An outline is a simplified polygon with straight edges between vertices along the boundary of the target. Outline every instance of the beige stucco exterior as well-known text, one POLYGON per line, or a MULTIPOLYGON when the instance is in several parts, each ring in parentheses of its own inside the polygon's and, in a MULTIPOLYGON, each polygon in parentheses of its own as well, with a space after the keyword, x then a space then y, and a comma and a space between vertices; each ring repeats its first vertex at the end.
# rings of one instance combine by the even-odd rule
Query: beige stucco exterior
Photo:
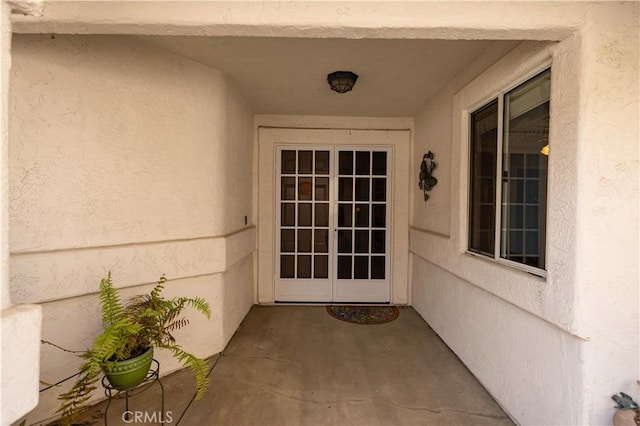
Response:
MULTIPOLYGON (((10 133, 16 137, 11 141, 10 190, 13 200, 10 207, 11 295, 13 303, 38 303, 43 312, 42 338, 70 348, 86 348, 101 325, 95 292, 100 278, 111 270, 116 286, 126 288, 125 295, 134 295, 148 289, 163 272, 170 279, 166 293, 205 297, 212 305, 213 321, 192 317, 189 332, 182 335, 184 346, 201 357, 222 351, 253 302, 253 261, 256 237, 255 227, 243 220, 252 212, 252 112, 222 73, 158 50, 147 50, 144 43, 101 36, 87 38, 15 35, 12 46, 13 54, 10 133)), ((73 373, 81 361, 50 346, 42 346, 41 379, 52 384, 73 373)), ((37 410, 30 415, 37 420, 51 416, 57 405, 56 390, 42 394, 37 410)), ((176 369, 178 365, 168 354, 158 354, 165 373, 176 369)))
POLYGON ((38 403, 40 342, 42 311, 40 306, 32 304, 14 305, 9 295, 10 281, 9 264, 9 166, 8 143, 9 113, 9 76, 11 64, 11 13, 26 13, 41 14, 41 2, 1 2, 0 7, 0 310, 0 338, 2 345, 0 356, 0 399, 1 403, 0 416, 0 424, 9 424, 35 407, 38 403))
POLYGON ((416 117, 416 154, 433 148, 420 142, 436 132, 444 136, 445 146, 436 146, 438 151, 452 150, 451 174, 450 225, 420 220, 422 205, 416 205, 410 244, 414 257, 412 304, 490 390, 518 421, 527 424, 606 424, 608 415, 592 408, 605 405, 615 386, 611 366, 627 369, 626 377, 616 385, 637 392, 638 350, 638 215, 637 202, 630 203, 637 193, 638 117, 638 32, 637 5, 628 4, 624 17, 601 5, 590 8, 588 29, 558 43, 544 44, 523 43, 468 83, 449 86, 416 117), (544 63, 552 67, 551 141, 547 243, 548 264, 546 280, 513 270, 465 253, 467 231, 468 113, 544 63), (447 99, 453 101, 452 123, 437 109, 447 99), (533 401, 546 400, 544 411, 533 401), (635 254, 629 258, 622 246, 635 254), (626 280, 619 276, 626 269, 626 280), (573 407, 592 407, 585 411, 573 407), (496 347, 511 349, 495 351, 496 347))
MULTIPOLYGON (((99 329, 94 286, 109 267, 117 283, 130 295, 144 289, 163 272, 171 279, 168 291, 205 296, 213 305, 214 321, 197 320, 183 342, 200 356, 221 351, 253 302, 271 303, 258 258, 273 245, 259 220, 260 193, 273 187, 261 174, 259 127, 334 129, 410 129, 406 175, 409 210, 403 235, 408 247, 402 251, 406 279, 393 302, 412 304, 515 420, 522 424, 607 424, 613 413, 610 395, 622 391, 638 397, 640 372, 638 159, 639 155, 639 4, 634 2, 397 2, 336 4, 304 2, 278 4, 278 8, 231 2, 149 2, 139 7, 124 3, 47 2, 44 17, 13 16, 13 31, 17 33, 9 51, 8 8, 3 4, 3 71, 7 79, 9 52, 14 59, 9 92, 3 83, 3 118, 8 118, 8 139, 3 129, 3 183, 7 164, 9 183, 3 185, 2 260, 3 408, 12 401, 6 398, 5 371, 15 365, 5 357, 5 315, 17 304, 37 304, 43 309, 42 336, 68 346, 84 346, 99 329), (410 117, 398 118, 256 115, 225 73, 132 38, 105 34, 236 36, 515 40, 488 49, 410 117), (466 254, 467 112, 547 63, 552 67, 547 273, 544 279, 466 254), (426 204, 414 180, 423 154, 429 150, 437 152, 439 182, 426 204), (50 33, 106 35, 56 35, 50 33)), ((72 373, 77 361, 43 348, 40 379, 53 382, 72 373)), ((56 396, 44 393, 30 419, 43 420, 52 416, 56 396)), ((14 398, 35 402, 34 386, 25 386, 14 398)), ((14 411, 12 421, 33 406, 14 411)), ((23 342, 37 342, 40 329, 35 334, 23 342)))

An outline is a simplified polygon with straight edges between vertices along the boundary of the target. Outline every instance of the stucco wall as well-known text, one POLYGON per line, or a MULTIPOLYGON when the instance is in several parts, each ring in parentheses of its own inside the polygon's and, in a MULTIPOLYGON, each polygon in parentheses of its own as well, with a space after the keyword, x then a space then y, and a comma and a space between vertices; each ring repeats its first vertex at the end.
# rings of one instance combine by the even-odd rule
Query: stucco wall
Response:
POLYGON ((521 424, 609 424, 613 413, 610 395, 622 391, 638 396, 639 359, 638 276, 638 3, 620 5, 590 4, 583 30, 557 44, 524 42, 483 72, 486 57, 475 63, 475 75, 459 76, 416 116, 414 164, 425 151, 451 153, 450 171, 446 161, 436 174, 440 182, 432 192, 434 217, 430 218, 432 204, 421 202, 419 191, 415 190, 410 249, 413 255, 412 304, 505 408, 521 424), (552 67, 547 239, 547 277, 542 279, 465 253, 467 241, 468 114, 508 85, 523 78, 549 60, 552 67), (437 195, 442 183, 451 188, 451 200, 437 195))
POLYGON ((0 354, 0 374, 1 378, 0 389, 0 424, 6 425, 11 423, 35 407, 38 403, 40 340, 42 312, 39 305, 16 305, 11 302, 9 288, 9 203, 8 164, 9 79, 11 63, 11 49, 12 31, 10 18, 12 13, 39 14, 42 5, 35 2, 28 4, 21 2, 1 2, 0 7, 0 311, 0 336, 2 343, 0 354))
POLYGON ((3 3, 0 7, 0 76, 1 80, 0 89, 1 102, 0 125, 0 136, 2 143, 0 147, 0 249, 0 309, 7 309, 10 305, 8 278, 8 262, 9 258, 8 243, 9 226, 8 211, 8 201, 9 197, 8 190, 8 126, 9 112, 8 108, 9 94, 9 78, 11 63, 11 42, 12 38, 10 17, 11 11, 9 4, 3 3))
MULTIPOLYGON (((434 160, 437 165, 433 175, 438 179, 437 185, 429 194, 429 201, 425 204, 423 197, 417 192, 413 191, 412 226, 444 236, 450 236, 451 216, 451 204, 452 194, 451 190, 452 158, 451 127, 453 108, 453 93, 457 92, 461 87, 479 74, 520 43, 514 41, 507 45, 494 44, 488 47, 471 66, 465 68, 462 73, 456 76, 418 111, 415 120, 415 144, 414 148, 411 175, 418 176, 423 155, 430 151, 434 153, 434 160)), ((412 190, 418 189, 415 184, 412 190)))
MULTIPOLYGON (((182 346, 200 356, 209 356, 222 350, 253 302, 253 262, 255 247, 255 228, 252 224, 252 111, 222 73, 165 52, 130 37, 41 35, 14 36, 10 132, 10 245, 11 297, 18 303, 40 303, 43 309, 43 338, 76 350, 86 348, 100 328, 96 292, 100 278, 111 269, 115 283, 127 295, 143 293, 164 272, 169 279, 166 295, 202 296, 210 302, 213 312, 211 322, 191 313, 189 329, 179 335, 182 346)), ((73 356, 45 345, 41 359, 41 380, 52 383, 71 375, 79 363, 73 356)), ((29 422, 51 417, 57 405, 56 397, 64 387, 43 392, 39 406, 29 416, 29 422)), ((179 365, 164 353, 157 354, 165 374, 179 365)))
POLYGON ((578 180, 576 212, 577 219, 576 234, 577 247, 576 276, 578 299, 576 314, 576 328, 584 331, 590 340, 585 345, 585 397, 588 402, 587 420, 592 423, 601 422, 611 410, 607 396, 613 391, 627 389, 633 392, 636 400, 640 398, 640 266, 640 198, 639 193, 640 129, 640 3, 635 2, 611 8, 604 4, 590 9, 588 22, 583 31, 581 106, 583 117, 579 142, 577 168, 578 180))
MULTIPOLYGON (((548 252, 555 259, 544 282, 460 254, 460 223, 464 223, 462 204, 465 198, 461 151, 452 154, 449 208, 437 189, 446 187, 445 162, 439 161, 439 185, 432 193, 435 216, 430 218, 429 204, 422 203, 418 189, 413 187, 414 208, 411 235, 414 304, 468 364, 477 356, 473 371, 520 421, 557 412, 559 404, 564 404, 563 416, 549 420, 553 423, 608 424, 612 410, 611 393, 623 390, 638 396, 638 283, 638 2, 458 2, 453 8, 450 2, 394 2, 362 4, 357 7, 320 2, 263 3, 195 2, 186 7, 184 2, 150 2, 144 4, 125 2, 57 2, 49 3, 46 19, 16 18, 16 32, 118 33, 316 37, 564 40, 557 48, 564 52, 553 56, 554 67, 564 66, 560 96, 552 95, 552 102, 560 106, 552 121, 553 137, 549 176, 554 188, 551 195, 548 252), (533 370, 546 379, 554 370, 553 363, 559 361, 571 370, 544 383, 519 362, 527 358, 521 349, 509 353, 522 336, 525 331, 537 342, 533 370), (484 360, 491 359, 497 350, 506 370, 484 360), (559 382, 567 388, 559 395, 552 394, 559 382), (539 387, 550 392, 546 395, 535 393, 539 387), (456 323, 470 331, 456 330, 456 323), (488 375, 499 382, 487 383, 488 375)), ((425 135, 442 136, 460 142, 461 129, 451 124, 460 116, 426 121, 441 104, 436 100, 417 113, 416 129, 425 135)), ((491 64, 483 64, 454 86, 445 88, 438 98, 452 105, 454 94, 491 64)), ((412 165, 416 165, 432 142, 417 136, 412 165)), ((493 70, 484 81, 499 86, 508 77, 493 70)), ((437 144, 435 154, 442 160, 446 150, 437 144)), ((156 276, 150 271, 142 281, 149 282, 156 276)), ((134 256, 144 264, 149 258, 134 256)), ((183 265, 182 259, 171 264, 183 265)))

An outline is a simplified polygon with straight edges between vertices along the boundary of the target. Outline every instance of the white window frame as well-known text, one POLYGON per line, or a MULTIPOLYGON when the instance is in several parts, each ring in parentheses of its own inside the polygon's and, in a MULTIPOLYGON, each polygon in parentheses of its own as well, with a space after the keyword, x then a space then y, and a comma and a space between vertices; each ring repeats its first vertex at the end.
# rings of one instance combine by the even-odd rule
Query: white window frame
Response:
MULTIPOLYGON (((551 61, 547 61, 504 86, 470 108, 466 111, 467 133, 466 143, 468 147, 467 166, 467 189, 466 220, 465 227, 466 233, 464 252, 470 255, 494 262, 544 278, 547 276, 547 270, 506 259, 500 257, 501 247, 502 186, 503 162, 504 104, 504 96, 512 90, 548 69, 553 73, 551 61), (493 257, 480 253, 474 252, 469 249, 469 233, 471 229, 470 223, 471 195, 472 188, 471 181, 471 153, 470 144, 472 132, 471 126, 472 124, 471 115, 496 99, 498 103, 498 125, 496 175, 495 224, 494 236, 495 240, 493 257)), ((549 224, 549 207, 548 202, 545 209, 546 223, 549 224)), ((548 253, 548 234, 545 239, 544 254, 548 253)), ((550 102, 552 97, 550 93, 550 102)))

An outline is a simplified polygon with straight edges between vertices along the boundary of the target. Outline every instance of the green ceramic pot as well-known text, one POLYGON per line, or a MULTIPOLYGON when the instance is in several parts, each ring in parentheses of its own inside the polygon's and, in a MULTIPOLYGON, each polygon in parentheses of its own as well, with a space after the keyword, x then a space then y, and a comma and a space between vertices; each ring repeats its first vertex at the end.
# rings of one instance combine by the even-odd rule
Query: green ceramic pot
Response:
POLYGON ((103 367, 103 371, 112 387, 119 390, 126 390, 131 389, 143 382, 147 375, 153 358, 153 349, 151 346, 147 351, 140 355, 125 361, 118 361, 109 363, 103 367))

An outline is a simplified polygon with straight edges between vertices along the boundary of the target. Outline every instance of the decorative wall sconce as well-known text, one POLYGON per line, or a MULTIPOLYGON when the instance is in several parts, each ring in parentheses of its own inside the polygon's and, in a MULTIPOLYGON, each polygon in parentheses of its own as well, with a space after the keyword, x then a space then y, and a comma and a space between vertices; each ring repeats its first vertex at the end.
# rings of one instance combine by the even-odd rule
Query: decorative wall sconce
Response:
POLYGON ((429 197, 428 193, 438 182, 436 178, 431 174, 436 167, 436 163, 434 161, 434 153, 428 150, 428 153, 423 156, 422 162, 420 166, 419 179, 419 187, 424 193, 424 200, 427 201, 429 197))
POLYGON ((359 76, 350 71, 336 71, 331 73, 327 75, 327 80, 332 90, 339 93, 345 93, 352 90, 355 83, 358 77, 359 76))

